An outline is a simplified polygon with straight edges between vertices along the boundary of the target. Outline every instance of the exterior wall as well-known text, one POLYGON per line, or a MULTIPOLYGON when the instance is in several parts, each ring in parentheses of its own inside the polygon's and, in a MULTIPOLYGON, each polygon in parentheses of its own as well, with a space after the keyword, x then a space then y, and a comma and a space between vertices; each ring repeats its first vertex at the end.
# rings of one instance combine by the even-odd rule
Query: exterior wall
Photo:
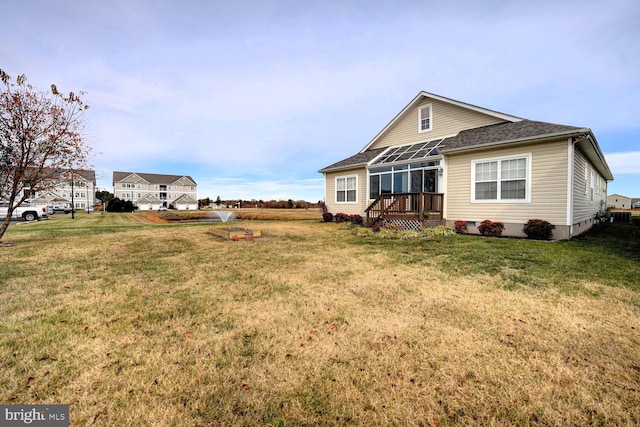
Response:
POLYGON ((607 196, 607 207, 619 209, 632 209, 632 199, 628 197, 616 194, 607 196))
POLYGON ((329 173, 325 174, 325 202, 328 212, 334 214, 338 213, 355 214, 363 215, 365 210, 368 205, 367 182, 367 176, 366 169, 362 168, 329 173), (357 191, 355 203, 340 203, 336 202, 336 190, 335 183, 337 177, 350 176, 357 176, 357 191))
POLYGON ((573 214, 572 219, 573 235, 576 235, 589 229, 593 225, 596 214, 605 210, 606 204, 606 182, 602 176, 592 166, 581 152, 576 149, 574 155, 573 202, 573 214), (594 174, 593 185, 592 191, 590 174, 594 174), (593 198, 591 193, 593 191, 593 198))
POLYGON ((383 135, 369 149, 406 144, 454 135, 463 130, 504 122, 504 120, 440 101, 428 98, 424 98, 416 107, 409 109, 402 118, 383 135), (418 133, 418 107, 431 103, 432 113, 432 131, 418 133))
MULTIPOLYGON (((477 225, 484 220, 499 221, 505 224, 504 235, 523 236, 522 227, 530 219, 543 219, 556 226, 554 237, 565 234, 560 228, 564 226, 568 229, 567 219, 568 155, 569 145, 566 139, 557 141, 478 151, 447 156, 445 201, 446 209, 446 219, 451 223, 456 220, 476 221, 477 225), (531 168, 530 202, 514 203, 489 202, 487 203, 471 202, 471 161, 476 160, 530 154, 531 168)), ((471 232, 476 229, 469 227, 471 232)))
MULTIPOLYGON (((71 207, 72 193, 72 189, 71 182, 61 178, 52 189, 30 195, 29 200, 36 205, 53 205, 58 206, 71 207), (69 202, 52 201, 56 199, 64 199, 69 202)), ((93 207, 95 203, 95 196, 96 188, 95 181, 91 179, 87 179, 82 176, 76 176, 74 173, 73 195, 73 199, 75 210, 86 210, 93 207)))
POLYGON ((123 200, 131 200, 135 205, 138 199, 144 197, 149 191, 149 183, 138 176, 133 174, 124 179, 114 183, 114 197, 123 200), (123 184, 127 184, 127 188, 123 188, 123 184))

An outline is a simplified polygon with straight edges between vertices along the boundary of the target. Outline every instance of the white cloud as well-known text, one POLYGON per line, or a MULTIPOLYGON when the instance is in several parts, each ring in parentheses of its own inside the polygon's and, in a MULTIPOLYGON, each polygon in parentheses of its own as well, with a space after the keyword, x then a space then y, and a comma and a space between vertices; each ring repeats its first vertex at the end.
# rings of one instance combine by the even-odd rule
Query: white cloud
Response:
POLYGON ((622 152, 605 154, 606 160, 614 175, 619 174, 640 174, 640 151, 634 151, 630 152, 622 152))
POLYGON ((244 199, 249 200, 253 199, 260 200, 305 200, 311 202, 315 202, 324 198, 324 179, 320 177, 313 179, 301 179, 289 181, 267 180, 247 180, 240 178, 211 178, 198 181, 198 197, 201 198, 209 197, 213 199, 219 196, 223 199, 244 199))

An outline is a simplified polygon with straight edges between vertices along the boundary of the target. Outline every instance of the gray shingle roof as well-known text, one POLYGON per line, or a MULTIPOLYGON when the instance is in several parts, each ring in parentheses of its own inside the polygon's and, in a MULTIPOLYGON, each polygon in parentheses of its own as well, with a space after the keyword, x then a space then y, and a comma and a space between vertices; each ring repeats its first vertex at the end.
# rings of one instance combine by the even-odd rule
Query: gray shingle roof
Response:
MULTIPOLYGON (((515 122, 505 122, 461 131, 454 137, 446 138, 431 155, 436 155, 480 146, 511 142, 530 140, 547 136, 578 133, 589 130, 585 128, 530 120, 522 120, 515 122)), ((385 147, 364 151, 319 170, 320 173, 347 169, 366 165, 389 147, 385 147)))
POLYGON ((373 149, 358 153, 355 155, 335 163, 319 170, 318 172, 323 173, 336 170, 346 169, 358 166, 364 166, 378 155, 388 148, 388 147, 373 149))
POLYGON ((480 145, 484 145, 511 141, 532 139, 556 134, 575 133, 586 129, 572 126, 543 122, 526 120, 515 122, 507 122, 461 131, 454 137, 449 140, 442 146, 440 151, 444 153, 469 148, 480 145))
POLYGON ((113 171, 113 182, 116 183, 121 181, 130 175, 135 174, 150 183, 148 184, 162 184, 167 185, 172 184, 182 178, 186 178, 195 184, 195 181, 190 176, 182 175, 150 174, 152 173, 125 172, 113 171))

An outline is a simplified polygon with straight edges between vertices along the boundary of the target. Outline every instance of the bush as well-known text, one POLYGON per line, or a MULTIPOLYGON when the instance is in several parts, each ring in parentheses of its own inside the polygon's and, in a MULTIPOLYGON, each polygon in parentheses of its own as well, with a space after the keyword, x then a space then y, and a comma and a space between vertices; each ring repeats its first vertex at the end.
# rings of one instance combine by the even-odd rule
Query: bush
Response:
POLYGON ((344 213, 337 213, 334 217, 335 222, 338 223, 349 222, 355 225, 363 225, 363 219, 361 215, 355 214, 351 215, 344 213))
POLYGON ((461 220, 456 220, 454 224, 454 228, 456 233, 459 234, 467 234, 468 231, 467 226, 468 225, 467 221, 461 220))
POLYGON ((347 222, 349 217, 349 215, 344 213, 338 213, 334 215, 334 220, 336 223, 340 223, 347 222))
POLYGON ((479 232, 484 236, 489 237, 497 237, 501 236, 502 232, 504 231, 504 227, 503 223, 499 222, 493 222, 489 220, 484 220, 478 227, 479 232))
POLYGON ((361 215, 355 214, 353 215, 351 215, 349 219, 354 225, 363 225, 363 218, 361 215))
POLYGON ((328 212, 324 212, 322 215, 324 223, 325 222, 333 222, 334 216, 333 218, 333 214, 328 212))
POLYGON ((529 239, 548 240, 552 238, 553 232, 555 226, 551 224, 547 221, 539 219, 531 219, 524 225, 523 231, 529 239))

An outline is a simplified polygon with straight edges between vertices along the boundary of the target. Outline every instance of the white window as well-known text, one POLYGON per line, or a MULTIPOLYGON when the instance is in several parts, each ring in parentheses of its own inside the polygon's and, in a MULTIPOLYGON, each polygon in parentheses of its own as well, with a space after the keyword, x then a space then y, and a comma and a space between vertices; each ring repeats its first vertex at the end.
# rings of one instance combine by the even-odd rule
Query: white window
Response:
POLYGON ((336 177, 336 203, 353 203, 357 202, 357 176, 344 176, 342 177, 336 177))
POLYGON ((471 202, 498 202, 502 201, 517 202, 530 202, 530 155, 523 155, 523 156, 473 161, 471 167, 472 172, 471 183, 471 202))
POLYGON ((586 162, 585 164, 584 171, 584 181, 585 185, 584 192, 585 195, 588 194, 589 184, 589 166, 586 162))
POLYGON ((427 104, 418 108, 418 132, 420 133, 430 131, 432 128, 432 111, 431 104, 427 104))

